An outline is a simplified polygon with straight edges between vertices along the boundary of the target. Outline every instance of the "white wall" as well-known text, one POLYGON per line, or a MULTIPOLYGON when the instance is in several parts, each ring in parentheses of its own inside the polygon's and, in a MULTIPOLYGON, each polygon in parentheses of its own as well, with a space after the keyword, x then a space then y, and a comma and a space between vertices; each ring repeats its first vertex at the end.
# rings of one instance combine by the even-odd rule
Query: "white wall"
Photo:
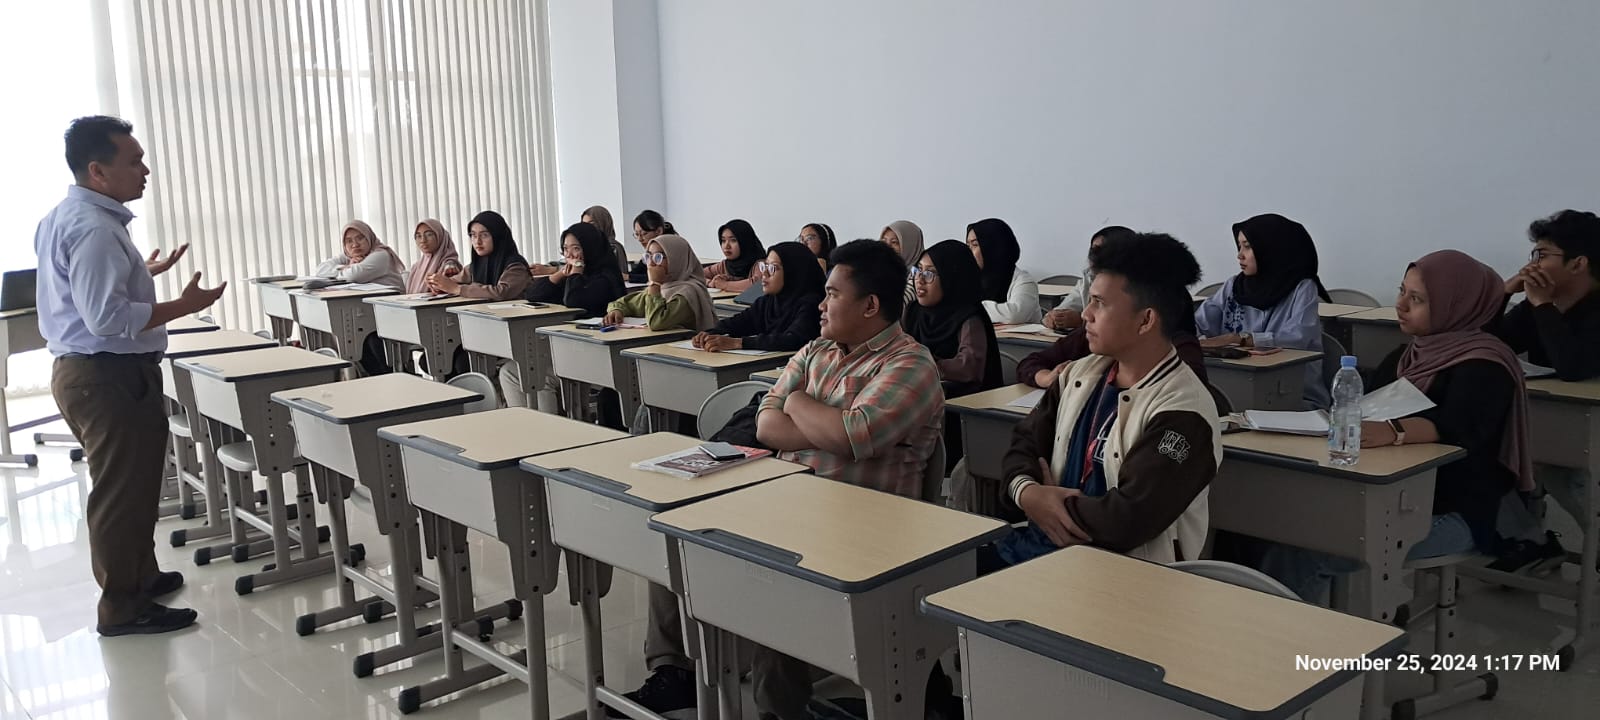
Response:
POLYGON ((805 221, 829 221, 841 237, 875 236, 889 220, 918 221, 931 241, 961 235, 970 221, 994 215, 1007 219, 1023 239, 1023 265, 1040 271, 1076 272, 1091 230, 1110 222, 1171 232, 1194 247, 1211 282, 1236 272, 1228 226, 1258 212, 1277 211, 1304 222, 1318 240, 1327 285, 1358 287, 1389 298, 1405 263, 1435 248, 1459 247, 1508 272, 1526 259, 1526 223, 1562 207, 1600 208, 1600 4, 1591 0, 1396 2, 1391 0, 1293 1, 880 0, 754 3, 737 0, 675 0, 659 4, 668 215, 703 253, 714 251, 714 229, 729 217, 747 217, 767 241, 791 240, 805 221))

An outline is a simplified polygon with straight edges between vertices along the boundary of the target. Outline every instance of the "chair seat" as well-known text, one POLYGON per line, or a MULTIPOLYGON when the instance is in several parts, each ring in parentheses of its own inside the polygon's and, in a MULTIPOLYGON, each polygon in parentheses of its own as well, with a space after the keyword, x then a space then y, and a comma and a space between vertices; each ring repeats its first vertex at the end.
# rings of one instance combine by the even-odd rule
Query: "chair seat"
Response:
POLYGON ((256 463, 252 444, 246 441, 224 445, 218 448, 216 454, 219 461, 230 470, 242 473, 253 473, 256 469, 256 463))
POLYGON ((1480 553, 1458 553, 1433 557, 1408 560, 1404 563, 1404 568, 1414 570, 1422 570, 1457 565, 1483 557, 1480 553))
POLYGON ((170 433, 185 438, 191 438, 192 434, 189 422, 185 414, 180 412, 167 418, 170 433))

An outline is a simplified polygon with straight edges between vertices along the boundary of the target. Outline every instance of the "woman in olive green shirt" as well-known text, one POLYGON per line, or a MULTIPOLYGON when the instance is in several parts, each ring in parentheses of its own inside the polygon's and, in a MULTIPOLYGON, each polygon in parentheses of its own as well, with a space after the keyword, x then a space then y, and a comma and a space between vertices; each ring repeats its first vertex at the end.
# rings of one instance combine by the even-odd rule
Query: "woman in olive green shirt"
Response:
POLYGON ((625 296, 611 303, 603 320, 603 325, 612 326, 622 323, 625 317, 643 317, 651 331, 678 329, 707 330, 716 324, 716 316, 706 285, 702 267, 687 240, 677 235, 660 235, 649 242, 645 255, 649 284, 645 290, 625 296))

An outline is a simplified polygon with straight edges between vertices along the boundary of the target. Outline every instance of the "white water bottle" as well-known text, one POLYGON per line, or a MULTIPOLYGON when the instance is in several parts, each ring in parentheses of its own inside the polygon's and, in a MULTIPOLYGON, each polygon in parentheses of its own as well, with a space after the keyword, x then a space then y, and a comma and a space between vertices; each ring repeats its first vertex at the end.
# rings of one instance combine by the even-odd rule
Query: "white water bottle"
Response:
POLYGON ((1361 402, 1364 392, 1362 379, 1356 367, 1356 356, 1341 357, 1340 369, 1335 376, 1331 387, 1332 405, 1329 415, 1329 429, 1328 442, 1330 463, 1339 466, 1352 466, 1358 462, 1361 448, 1361 402))

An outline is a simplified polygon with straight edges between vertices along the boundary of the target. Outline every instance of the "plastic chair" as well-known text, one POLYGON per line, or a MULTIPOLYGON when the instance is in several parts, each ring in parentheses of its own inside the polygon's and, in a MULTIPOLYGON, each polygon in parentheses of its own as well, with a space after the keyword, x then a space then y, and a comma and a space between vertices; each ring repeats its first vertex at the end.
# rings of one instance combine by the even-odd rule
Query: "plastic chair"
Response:
POLYGON ((1332 289, 1328 291, 1332 303, 1364 307, 1380 307, 1381 303, 1371 295, 1362 291, 1351 289, 1332 289))
MULTIPOLYGON (((1424 573, 1436 574, 1438 582, 1437 604, 1434 613, 1434 640, 1433 657, 1454 657, 1460 650, 1456 640, 1461 629, 1456 615, 1457 595, 1457 566, 1480 557, 1472 552, 1406 561, 1404 568, 1417 571, 1415 581, 1420 588, 1424 573)), ((1492 700, 1498 692, 1498 677, 1491 672, 1473 676, 1453 684, 1451 680, 1471 671, 1437 671, 1426 665, 1423 669, 1432 677, 1432 692, 1426 695, 1393 703, 1391 717, 1395 720, 1409 720, 1475 699, 1492 700)))
POLYGON ((266 330, 258 330, 253 332, 254 336, 260 337, 264 339, 273 340, 275 339, 270 330, 266 330))
POLYGON ((1213 283, 1203 287, 1194 294, 1202 298, 1208 298, 1212 296, 1223 287, 1223 283, 1213 283))
POLYGON ((942 496, 945 477, 944 470, 946 463, 946 452, 942 435, 937 435, 933 453, 929 458, 926 466, 921 491, 922 499, 927 502, 942 505, 942 496))
POLYGON ((329 357, 338 358, 340 357, 337 351, 332 348, 325 347, 312 351, 315 353, 329 357))
POLYGON ((1301 600, 1295 593, 1268 575, 1249 567, 1232 563, 1214 560, 1188 560, 1171 563, 1169 567, 1230 584, 1293 600, 1301 600))
POLYGON ((1066 274, 1057 274, 1042 279, 1037 282, 1040 284, 1066 285, 1078 285, 1081 281, 1081 277, 1076 275, 1066 274))
POLYGON ((1002 348, 999 352, 1002 370, 1002 382, 1006 385, 1014 384, 1018 382, 1018 366, 1022 359, 1015 352, 1002 348))
POLYGON ((1334 377, 1340 368, 1341 358, 1349 353, 1339 340, 1328 333, 1324 332, 1322 336, 1323 353, 1322 366, 1322 378, 1324 387, 1330 387, 1334 377))
POLYGON ((484 374, 475 372, 468 372, 449 379, 446 384, 453 387, 480 394, 482 399, 466 404, 463 409, 464 414, 476 413, 496 409, 499 405, 499 394, 493 381, 484 374))
POLYGON ((702 440, 708 440, 728 423, 733 414, 750 403, 751 399, 770 390, 772 386, 758 381, 742 381, 720 388, 705 399, 697 414, 697 433, 702 440))

